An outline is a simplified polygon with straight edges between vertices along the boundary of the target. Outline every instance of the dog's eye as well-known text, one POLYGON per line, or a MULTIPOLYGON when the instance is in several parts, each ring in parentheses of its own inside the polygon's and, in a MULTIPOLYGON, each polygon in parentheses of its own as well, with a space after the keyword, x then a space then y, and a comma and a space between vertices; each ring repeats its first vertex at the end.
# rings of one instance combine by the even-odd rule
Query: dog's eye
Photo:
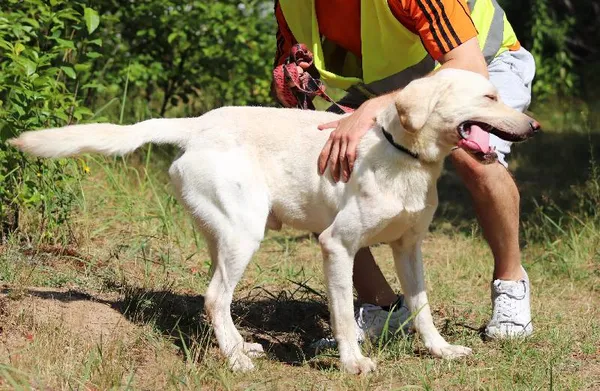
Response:
POLYGON ((497 101, 498 100, 497 96, 489 94, 484 96, 486 97, 485 98, 489 99, 493 101, 497 101))

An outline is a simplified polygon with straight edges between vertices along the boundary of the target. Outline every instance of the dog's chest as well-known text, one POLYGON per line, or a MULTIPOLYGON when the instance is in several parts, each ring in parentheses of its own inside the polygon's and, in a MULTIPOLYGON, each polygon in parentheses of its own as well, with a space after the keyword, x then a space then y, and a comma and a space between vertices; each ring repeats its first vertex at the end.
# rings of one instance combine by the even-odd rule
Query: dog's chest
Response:
POLYGON ((421 233, 424 229, 426 230, 429 224, 429 216, 432 214, 426 209, 420 211, 414 212, 403 211, 384 225, 381 230, 376 233, 369 241, 369 245, 380 243, 386 243, 393 242, 408 234, 412 235, 421 233))
POLYGON ((366 245, 381 243, 387 243, 395 241, 407 234, 421 234, 427 230, 437 205, 437 192, 435 186, 427 176, 413 176, 402 180, 383 182, 379 179, 376 186, 369 186, 365 183, 360 192, 363 214, 368 215, 372 218, 379 218, 381 224, 373 224, 378 227, 368 236, 366 245))

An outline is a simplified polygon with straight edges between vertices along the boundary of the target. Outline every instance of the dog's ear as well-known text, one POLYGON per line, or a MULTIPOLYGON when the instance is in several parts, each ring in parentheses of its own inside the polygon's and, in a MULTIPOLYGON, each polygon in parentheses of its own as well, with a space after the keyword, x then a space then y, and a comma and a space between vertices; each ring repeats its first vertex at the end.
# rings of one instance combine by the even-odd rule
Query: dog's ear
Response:
POLYGON ((433 111, 438 101, 440 96, 443 92, 439 80, 433 76, 430 76, 415 80, 410 83, 403 89, 399 92, 395 103, 401 125, 408 133, 416 133, 424 127, 430 115, 433 111))

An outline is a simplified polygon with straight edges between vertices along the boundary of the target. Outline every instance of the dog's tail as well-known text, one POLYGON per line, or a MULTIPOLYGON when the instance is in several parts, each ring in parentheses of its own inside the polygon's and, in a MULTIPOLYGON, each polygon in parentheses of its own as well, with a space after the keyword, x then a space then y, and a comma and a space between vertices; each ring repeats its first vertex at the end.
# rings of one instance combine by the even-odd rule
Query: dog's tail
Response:
POLYGON ((18 138, 9 139, 8 143, 23 151, 39 157, 67 157, 90 152, 108 155, 122 155, 133 151, 146 143, 169 144, 174 144, 184 149, 194 129, 191 125, 189 119, 152 119, 131 125, 118 125, 107 123, 73 125, 65 127, 23 132, 18 138))

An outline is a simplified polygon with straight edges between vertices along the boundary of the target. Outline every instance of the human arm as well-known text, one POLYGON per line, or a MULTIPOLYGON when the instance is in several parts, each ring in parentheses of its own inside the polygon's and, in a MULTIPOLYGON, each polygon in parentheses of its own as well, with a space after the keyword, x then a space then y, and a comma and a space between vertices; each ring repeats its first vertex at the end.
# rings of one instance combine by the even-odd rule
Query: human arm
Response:
MULTIPOLYGON (((422 8, 420 0, 404 0, 396 2, 402 5, 401 11, 407 9, 411 10, 409 14, 396 14, 398 20, 415 33, 420 35, 422 41, 429 54, 442 65, 436 70, 448 68, 457 68, 473 71, 488 76, 486 63, 477 40, 477 32, 461 0, 442 0, 436 1, 444 6, 438 12, 445 11, 448 15, 448 23, 437 21, 422 12, 428 8, 422 8), (448 38, 455 35, 458 39, 448 38)), ((356 151, 359 141, 374 124, 375 116, 392 102, 397 91, 392 92, 369 100, 364 103, 352 114, 336 121, 320 125, 320 130, 335 128, 320 154, 318 162, 319 173, 323 174, 328 164, 335 182, 341 179, 345 182, 349 179, 356 159, 356 151)))
POLYGON ((440 57, 439 61, 441 66, 431 73, 434 73, 442 69, 452 68, 466 70, 478 73, 488 78, 489 77, 487 64, 479 46, 478 37, 474 37, 440 57))

